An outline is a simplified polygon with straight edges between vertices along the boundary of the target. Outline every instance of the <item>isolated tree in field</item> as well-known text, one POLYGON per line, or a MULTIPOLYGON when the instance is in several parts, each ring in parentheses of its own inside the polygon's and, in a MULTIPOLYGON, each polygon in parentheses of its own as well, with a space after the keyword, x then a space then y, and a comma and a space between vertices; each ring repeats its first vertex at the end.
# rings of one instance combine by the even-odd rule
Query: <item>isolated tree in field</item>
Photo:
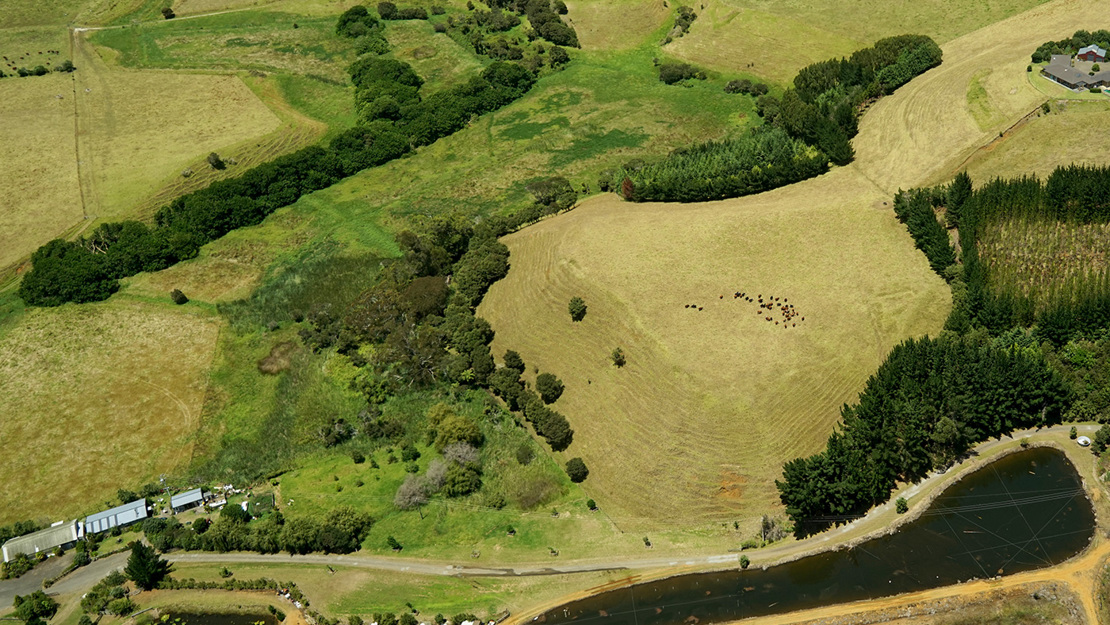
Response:
POLYGON ((580 457, 576 457, 569 460, 566 465, 566 471, 572 482, 579 483, 585 480, 589 476, 589 471, 584 462, 580 457))
POLYGON ((619 368, 625 366, 626 362, 626 357, 621 347, 615 347, 610 356, 613 364, 619 368))
POLYGON ((895 507, 898 514, 904 514, 908 512, 909 508, 907 500, 903 497, 897 498, 895 507))
POLYGON ((62 72, 67 73, 75 71, 75 67, 73 63, 68 59, 66 59, 54 69, 57 72, 62 72))
POLYGON ((127 577, 143 590, 151 590, 170 573, 170 564, 156 554, 154 548, 136 540, 132 546, 131 554, 124 571, 127 577))
POLYGON ((575 296, 569 301, 568 310, 572 320, 573 321, 577 322, 582 320, 586 314, 587 310, 587 306, 583 299, 580 297, 575 296))
POLYGON ((564 385, 557 377, 550 373, 540 373, 536 379, 536 389, 540 394, 541 398, 545 404, 550 404, 556 401, 560 397, 564 390, 564 385))
POLYGON ((507 350, 504 357, 505 368, 517 371, 520 375, 524 373, 526 367, 525 363, 519 353, 513 350, 507 350))
POLYGON ((171 298, 174 303, 178 305, 182 305, 188 302, 189 300, 181 290, 177 289, 173 289, 170 294, 171 298))
POLYGON ((165 20, 174 19, 176 16, 172 8, 168 7, 161 8, 161 13, 165 20))
POLYGON ((397 551, 401 551, 403 547, 393 536, 387 536, 387 544, 392 550, 397 551))
POLYGON ((212 168, 218 170, 222 170, 226 168, 226 164, 217 153, 213 152, 208 155, 206 160, 212 168))

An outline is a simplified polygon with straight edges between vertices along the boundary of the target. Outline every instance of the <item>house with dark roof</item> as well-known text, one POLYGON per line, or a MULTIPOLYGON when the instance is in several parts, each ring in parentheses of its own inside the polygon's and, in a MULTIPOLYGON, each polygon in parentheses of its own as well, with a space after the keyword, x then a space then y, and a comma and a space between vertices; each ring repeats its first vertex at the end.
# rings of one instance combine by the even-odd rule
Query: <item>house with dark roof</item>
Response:
POLYGON ((1105 70, 1091 74, 1076 68, 1072 66, 1071 58, 1067 55, 1052 55, 1050 62, 1042 70, 1042 75, 1070 89, 1077 90, 1084 90, 1094 87, 1103 87, 1110 86, 1110 70, 1105 70))
POLYGON ((1093 44, 1080 49, 1077 53, 1076 58, 1084 61, 1093 62, 1101 62, 1106 60, 1107 51, 1097 45, 1093 44))

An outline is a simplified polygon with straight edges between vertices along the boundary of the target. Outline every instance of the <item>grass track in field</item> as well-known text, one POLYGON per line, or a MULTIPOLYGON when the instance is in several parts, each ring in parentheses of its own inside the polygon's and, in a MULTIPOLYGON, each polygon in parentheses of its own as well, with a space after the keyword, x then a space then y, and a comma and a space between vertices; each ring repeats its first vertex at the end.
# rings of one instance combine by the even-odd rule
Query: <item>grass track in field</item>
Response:
POLYGON ((4 327, 0 336, 0 393, 4 398, 4 416, 0 421, 0 440, 7 441, 0 463, 0 478, 19 495, 0 499, 0 524, 29 516, 59 518, 85 512, 115 498, 116 489, 158 479, 159 473, 174 471, 190 458, 190 439, 197 426, 219 322, 196 307, 176 308, 166 300, 147 303, 120 298, 99 304, 30 310, 4 327))
POLYGON ((597 197, 575 210, 505 238, 512 253, 510 276, 493 286, 478 312, 495 328, 494 353, 516 348, 528 364, 559 375, 568 388, 555 407, 566 414, 577 434, 565 457, 581 455, 592 470, 584 489, 605 505, 619 526, 653 527, 750 517, 776 508, 774 482, 784 461, 821 449, 843 402, 851 401, 891 347, 905 337, 938 332, 948 310, 947 287, 930 270, 875 192, 851 170, 840 169, 813 181, 743 199, 695 205, 627 204, 612 196, 597 197), (786 297, 807 320, 789 329, 765 321, 757 306, 733 299, 734 291, 786 297), (575 295, 584 297, 590 309, 582 323, 570 322, 566 302, 575 295), (612 366, 607 355, 616 345, 625 349, 629 364, 621 370, 612 366), (686 303, 705 307, 701 312, 685 308, 686 303))

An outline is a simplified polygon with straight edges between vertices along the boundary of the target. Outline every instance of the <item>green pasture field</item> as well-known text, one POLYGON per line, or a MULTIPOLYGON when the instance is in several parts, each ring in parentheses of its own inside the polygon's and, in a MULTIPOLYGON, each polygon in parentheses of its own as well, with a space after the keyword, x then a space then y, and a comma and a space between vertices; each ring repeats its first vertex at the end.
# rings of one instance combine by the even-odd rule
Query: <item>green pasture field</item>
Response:
MULTIPOLYGON (((619 573, 587 573, 525 577, 471 578, 419 575, 339 567, 333 573, 323 566, 290 563, 228 565, 235 579, 255 579, 263 577, 285 581, 294 581, 310 601, 311 608, 332 616, 360 615, 365 620, 375 613, 393 612, 399 614, 407 610, 406 603, 411 603, 420 613, 418 618, 429 620, 439 612, 449 617, 460 612, 474 612, 480 617, 494 617, 505 609, 515 613, 544 601, 549 601, 581 588, 601 585, 624 577, 619 573)), ((296 611, 291 604, 268 593, 212 591, 160 591, 135 597, 141 607, 179 603, 198 606, 247 605, 257 602, 270 603, 290 614, 296 611)), ((175 563, 174 577, 221 582, 219 571, 225 567, 196 563, 175 563)))
POLYGON ((134 68, 226 70, 249 70, 314 75, 346 85, 345 69, 354 59, 353 41, 335 36, 335 16, 309 17, 263 10, 250 10, 188 19, 143 23, 132 27, 98 31, 91 37, 94 44, 118 50, 121 65, 134 68))

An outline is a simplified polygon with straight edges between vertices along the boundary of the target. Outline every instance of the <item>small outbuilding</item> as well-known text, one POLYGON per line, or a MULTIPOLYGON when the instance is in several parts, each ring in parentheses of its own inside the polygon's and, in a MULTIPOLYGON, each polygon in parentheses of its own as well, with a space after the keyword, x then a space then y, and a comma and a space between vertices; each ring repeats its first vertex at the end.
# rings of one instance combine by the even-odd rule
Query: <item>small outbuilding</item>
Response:
POLYGON ((69 547, 79 539, 79 525, 77 520, 59 522, 48 528, 9 540, 2 545, 3 561, 8 562, 20 554, 31 556, 41 552, 49 552, 58 547, 69 547))
POLYGON ((1083 447, 1089 447, 1091 444, 1091 439, 1086 436, 1079 436, 1076 440, 1077 444, 1083 447))
POLYGON ((1101 62, 1106 60, 1107 51, 1097 45, 1093 44, 1082 48, 1077 53, 1076 58, 1084 61, 1093 62, 1101 62))
POLYGON ((146 499, 139 499, 114 508, 86 517, 83 530, 83 536, 107 531, 115 527, 123 527, 142 520, 148 518, 149 514, 146 499))
POLYGON ((175 514, 201 504, 207 499, 208 494, 204 492, 202 488, 197 488, 171 497, 171 507, 175 514))

